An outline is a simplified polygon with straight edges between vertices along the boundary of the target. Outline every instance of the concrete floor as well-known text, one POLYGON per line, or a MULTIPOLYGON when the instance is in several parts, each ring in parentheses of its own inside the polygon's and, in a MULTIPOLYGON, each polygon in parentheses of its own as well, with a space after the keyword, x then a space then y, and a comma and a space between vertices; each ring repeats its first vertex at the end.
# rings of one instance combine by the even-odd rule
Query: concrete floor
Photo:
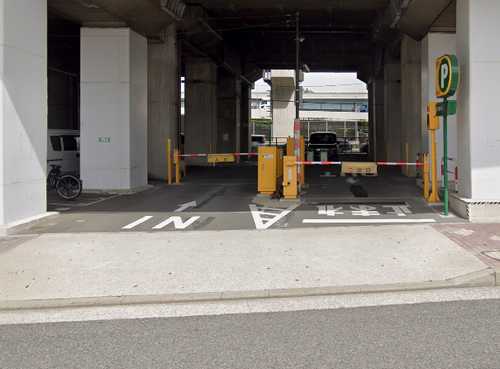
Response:
POLYGON ((40 221, 30 227, 19 230, 20 234, 32 234, 78 232, 126 232, 135 231, 148 232, 162 230, 211 230, 268 229, 370 224, 454 223, 463 221, 455 216, 444 218, 439 213, 439 208, 429 206, 422 198, 414 179, 401 176, 395 168, 382 171, 378 177, 340 177, 336 168, 312 167, 307 168, 307 185, 299 202, 290 202, 256 196, 257 180, 257 166, 250 164, 246 164, 236 167, 190 167, 182 184, 169 186, 164 183, 152 183, 151 189, 130 195, 85 194, 75 201, 64 201, 49 193, 48 209, 61 214, 40 221), (194 200, 197 206, 190 206, 194 200))

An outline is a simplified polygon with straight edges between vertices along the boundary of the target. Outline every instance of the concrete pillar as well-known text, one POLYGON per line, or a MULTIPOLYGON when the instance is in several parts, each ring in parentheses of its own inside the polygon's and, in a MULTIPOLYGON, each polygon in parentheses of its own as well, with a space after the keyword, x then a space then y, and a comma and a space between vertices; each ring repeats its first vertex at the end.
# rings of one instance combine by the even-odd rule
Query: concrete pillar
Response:
POLYGON ((288 137, 293 137, 294 135, 295 106, 295 72, 291 70, 272 70, 271 75, 271 79, 272 87, 271 91, 272 101, 273 137, 281 138, 285 140, 288 137))
POLYGON ((47 0, 0 0, 0 179, 0 232, 4 233, 9 226, 45 214, 46 208, 47 120, 47 0))
POLYGON ((384 133, 385 150, 386 160, 391 161, 395 161, 402 160, 401 153, 402 142, 401 135, 401 64, 395 61, 387 63, 384 67, 384 116, 385 120, 384 133))
POLYGON ((385 135, 384 131, 385 123, 384 116, 385 106, 384 102, 385 92, 385 84, 383 78, 374 78, 369 86, 369 97, 370 103, 369 110, 370 132, 370 154, 373 160, 386 160, 385 135))
MULTIPOLYGON (((452 33, 428 33, 421 43, 421 119, 420 123, 421 133, 421 152, 430 152, 430 147, 429 136, 427 128, 427 104, 431 101, 438 101, 435 92, 435 81, 436 77, 435 68, 436 59, 445 54, 456 54, 456 35, 452 33)), ((454 170, 458 153, 457 140, 457 116, 451 116, 447 118, 449 122, 448 129, 448 147, 449 157, 454 159, 450 164, 450 170, 454 170)), ((443 156, 443 133, 441 124, 440 128, 437 132, 437 156, 440 161, 443 156)), ((450 173, 449 177, 451 189, 454 190, 454 175, 450 173)))
POLYGON ((240 148, 241 152, 249 152, 250 144, 250 133, 251 111, 251 86, 242 83, 241 96, 241 107, 240 111, 241 113, 240 136, 240 148))
POLYGON ((172 147, 177 147, 179 133, 180 95, 179 58, 176 27, 174 23, 164 31, 163 43, 150 42, 148 46, 148 68, 149 82, 148 87, 149 91, 148 102, 149 109, 148 116, 148 177, 155 179, 165 179, 167 175, 166 142, 170 137, 172 141, 172 147))
MULTIPOLYGON (((416 161, 418 155, 421 151, 421 110, 421 104, 420 99, 422 98, 421 89, 421 55, 420 42, 414 40, 407 36, 404 36, 401 43, 401 113, 402 117, 401 122, 401 138, 402 142, 401 153, 401 159, 407 161, 412 162, 416 161)), ((402 167, 402 171, 406 176, 415 177, 417 172, 416 167, 412 166, 402 167)))
POLYGON ((217 152, 222 153, 226 153, 239 152, 240 148, 241 105, 241 80, 228 72, 221 71, 218 75, 217 92, 217 112, 218 116, 217 125, 217 152))
MULTIPOLYGON (((210 60, 205 58, 186 59, 185 68, 186 72, 185 89, 185 153, 215 153, 217 149, 217 65, 210 60)), ((204 164, 207 160, 191 159, 189 163, 204 164)))
POLYGON ((457 97, 458 109, 457 121, 458 133, 459 193, 457 198, 452 199, 452 207, 473 220, 500 221, 500 140, 500 130, 497 107, 500 100, 500 41, 498 37, 500 33, 500 2, 493 0, 457 0, 457 54, 461 67, 462 79, 457 97))
POLYGON ((148 94, 147 85, 147 39, 126 28, 106 29, 82 28, 81 33, 81 172, 84 188, 90 190, 118 190, 127 191, 147 186, 147 113, 148 107, 147 98, 148 94))

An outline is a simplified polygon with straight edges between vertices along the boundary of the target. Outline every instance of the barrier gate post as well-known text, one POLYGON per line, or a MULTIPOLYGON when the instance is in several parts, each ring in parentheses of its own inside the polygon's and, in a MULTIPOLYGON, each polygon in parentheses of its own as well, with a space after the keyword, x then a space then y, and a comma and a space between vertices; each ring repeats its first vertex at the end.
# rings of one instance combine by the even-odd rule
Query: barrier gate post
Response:
POLYGON ((432 180, 431 187, 431 192, 427 200, 431 203, 435 203, 439 202, 438 185, 438 174, 437 153, 436 134, 436 130, 439 129, 439 119, 437 113, 437 104, 433 102, 428 104, 428 117, 427 121, 428 125, 428 129, 430 133, 431 145, 431 176, 432 180))
POLYGON ((283 159, 283 195, 285 199, 297 199, 298 195, 298 183, 297 170, 298 166, 295 156, 285 156, 283 159))

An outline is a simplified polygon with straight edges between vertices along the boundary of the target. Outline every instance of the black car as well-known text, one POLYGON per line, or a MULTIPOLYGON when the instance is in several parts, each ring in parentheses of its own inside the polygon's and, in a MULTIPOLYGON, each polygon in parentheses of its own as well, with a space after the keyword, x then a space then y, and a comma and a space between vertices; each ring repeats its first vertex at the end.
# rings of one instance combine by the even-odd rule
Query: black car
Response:
POLYGON ((321 153, 326 153, 327 160, 332 161, 338 159, 338 149, 337 134, 330 132, 317 132, 312 134, 311 134, 308 145, 308 151, 313 152, 313 157, 315 161, 319 161, 325 158, 324 154, 321 153))

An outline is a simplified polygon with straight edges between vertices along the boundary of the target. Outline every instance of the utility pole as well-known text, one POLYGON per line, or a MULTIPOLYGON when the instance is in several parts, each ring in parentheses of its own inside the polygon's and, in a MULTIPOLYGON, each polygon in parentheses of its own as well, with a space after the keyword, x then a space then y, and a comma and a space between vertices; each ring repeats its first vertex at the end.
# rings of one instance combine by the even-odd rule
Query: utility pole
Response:
POLYGON ((300 14, 298 11, 296 14, 296 58, 295 81, 295 102, 296 114, 295 118, 298 119, 300 118, 300 84, 299 80, 300 74, 300 14))
MULTIPOLYGON (((301 133, 300 110, 300 44, 301 43, 300 36, 300 15, 298 11, 296 14, 296 58, 295 81, 295 103, 296 113, 294 123, 294 152, 296 161, 301 161, 301 133)), ((301 178, 303 168, 299 165, 297 168, 297 179, 301 178)), ((300 194, 301 188, 301 182, 299 179, 298 184, 298 190, 300 194)))

